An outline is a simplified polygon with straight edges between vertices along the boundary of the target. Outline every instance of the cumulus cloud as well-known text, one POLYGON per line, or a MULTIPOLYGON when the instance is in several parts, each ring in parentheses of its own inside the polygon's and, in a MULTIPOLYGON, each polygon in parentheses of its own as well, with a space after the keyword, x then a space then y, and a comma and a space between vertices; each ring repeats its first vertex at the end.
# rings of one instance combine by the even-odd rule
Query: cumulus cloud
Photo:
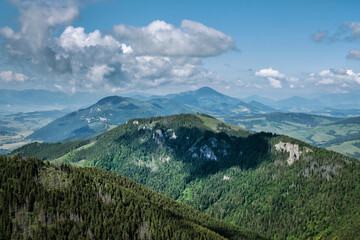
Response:
POLYGON ((12 71, 8 70, 10 71, 1 71, 0 74, 0 78, 2 81, 9 82, 15 81, 19 82, 23 82, 29 78, 25 75, 21 73, 16 73, 12 71))
POLYGON ((122 45, 110 35, 102 35, 99 30, 95 30, 95 31, 88 34, 84 33, 84 28, 80 27, 75 28, 72 26, 68 26, 60 36, 60 46, 64 49, 68 51, 83 51, 85 48, 99 46, 116 50, 122 47, 122 45))
MULTIPOLYGON (((53 1, 36 0, 32 1, 22 0, 13 0, 14 5, 19 9, 19 29, 16 30, 6 26, 0 28, 0 34, 7 61, 22 66, 26 66, 30 64, 39 76, 43 73, 43 78, 50 78, 48 86, 65 91, 86 90, 103 90, 112 91, 120 89, 148 87, 149 88, 167 84, 171 85, 192 84, 208 84, 215 81, 219 81, 219 77, 201 66, 201 58, 218 55, 235 47, 234 40, 226 34, 197 22, 187 20, 183 20, 179 28, 163 21, 154 21, 147 26, 138 28, 133 26, 115 25, 112 33, 105 33, 98 30, 89 33, 82 27, 73 27, 73 23, 80 15, 77 0, 63 0, 53 1)), ((10 78, 8 73, 4 73, 2 78, 19 81, 25 78, 13 73, 10 78)))
POLYGON ((336 70, 332 69, 327 69, 323 70, 318 73, 313 73, 309 74, 309 81, 313 82, 317 85, 326 85, 330 86, 330 85, 339 87, 343 88, 347 88, 356 86, 360 85, 360 73, 356 73, 352 70, 348 69, 340 68, 336 70))
POLYGON ((182 21, 180 28, 176 28, 174 25, 158 20, 152 22, 147 26, 138 28, 133 26, 129 26, 121 24, 114 26, 113 31, 118 40, 131 42, 134 50, 137 54, 144 55, 175 56, 190 56, 205 57, 218 55, 230 49, 235 49, 235 44, 233 38, 219 31, 204 25, 198 22, 187 20, 182 21))
POLYGON ((270 85, 274 88, 282 88, 282 86, 281 81, 271 77, 268 78, 268 79, 270 83, 270 85))
POLYGON ((18 53, 20 54, 27 49, 27 51, 34 53, 42 49, 47 46, 51 34, 58 24, 59 25, 68 24, 74 21, 79 15, 79 11, 76 2, 70 0, 48 1, 37 0, 31 1, 24 1, 19 0, 15 1, 12 1, 18 9, 20 13, 19 21, 20 25, 20 29, 19 32, 14 32, 14 30, 8 27, 4 27, 0 29, 0 33, 5 39, 9 40, 7 47, 11 49, 15 53, 17 52, 17 48, 21 47, 18 53))
POLYGON ((276 88, 282 88, 282 84, 281 79, 282 79, 286 78, 285 74, 282 73, 277 70, 273 69, 271 67, 266 69, 262 69, 259 71, 255 72, 255 76, 267 78, 267 79, 269 82, 271 87, 276 88))
POLYGON ((255 73, 256 76, 264 77, 281 78, 279 79, 285 78, 285 74, 281 73, 277 70, 273 69, 271 67, 266 69, 261 69, 260 71, 256 72, 255 73))

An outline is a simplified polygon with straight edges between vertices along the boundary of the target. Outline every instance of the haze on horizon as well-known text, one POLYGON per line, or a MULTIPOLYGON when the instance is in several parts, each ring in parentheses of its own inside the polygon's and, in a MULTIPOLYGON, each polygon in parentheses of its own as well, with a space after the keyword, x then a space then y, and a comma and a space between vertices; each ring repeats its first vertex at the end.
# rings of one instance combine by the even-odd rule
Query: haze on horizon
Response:
POLYGON ((258 1, 167 1, 163 0, 153 1, 138 0, 132 1, 117 1, 113 0, 91 1, 62 0, 58 1, 28 0, 8 0, 0 2, 0 89, 44 89, 71 93, 81 91, 122 95, 131 92, 144 92, 163 95, 208 86, 230 96, 245 97, 254 94, 280 99, 294 95, 310 96, 328 93, 344 93, 357 92, 360 87, 360 51, 359 44, 360 36, 359 1, 353 1, 258 1))

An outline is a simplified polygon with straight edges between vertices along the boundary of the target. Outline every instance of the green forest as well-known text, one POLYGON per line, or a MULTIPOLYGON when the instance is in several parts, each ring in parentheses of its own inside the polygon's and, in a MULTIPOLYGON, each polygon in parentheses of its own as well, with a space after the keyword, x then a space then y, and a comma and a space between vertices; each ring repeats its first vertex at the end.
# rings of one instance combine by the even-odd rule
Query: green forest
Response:
POLYGON ((259 235, 255 234, 236 226, 208 216, 183 204, 155 192, 127 178, 113 173, 93 168, 78 168, 65 165, 55 166, 33 158, 24 159, 19 156, 12 157, 0 157, 0 239, 265 239, 259 235))
POLYGON ((172 116, 141 119, 134 119, 93 139, 83 142, 48 144, 34 143, 23 147, 12 153, 27 156, 35 156, 55 164, 64 164, 76 166, 100 168, 126 176, 156 191, 193 207, 212 216, 240 226, 274 239, 312 239, 323 236, 327 239, 338 237, 342 239, 359 239, 360 219, 360 164, 358 160, 330 151, 316 147, 288 137, 266 133, 253 134, 238 127, 224 123, 206 115, 181 114, 172 116), (53 157, 53 152, 59 153, 53 157))

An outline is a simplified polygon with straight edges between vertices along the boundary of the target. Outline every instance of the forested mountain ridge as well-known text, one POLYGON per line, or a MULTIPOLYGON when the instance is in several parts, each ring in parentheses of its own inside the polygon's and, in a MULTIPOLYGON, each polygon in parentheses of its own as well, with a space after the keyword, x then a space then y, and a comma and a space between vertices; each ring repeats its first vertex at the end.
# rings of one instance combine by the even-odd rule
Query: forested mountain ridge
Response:
POLYGON ((264 133, 253 134, 238 127, 224 123, 206 115, 181 114, 172 116, 141 119, 134 119, 91 140, 74 143, 52 144, 31 144, 23 147, 14 152, 27 156, 35 155, 54 163, 64 163, 77 166, 91 166, 116 172, 129 177, 151 188, 196 208, 215 217, 232 222, 275 239, 305 239, 323 235, 329 239, 337 236, 341 239, 358 239, 360 224, 360 166, 359 161, 334 152, 312 146, 303 142, 288 137, 264 133))
POLYGON ((64 165, 60 166, 55 166, 33 158, 23 159, 18 156, 10 158, 0 156, 0 239, 250 239, 266 239, 259 235, 220 220, 210 217, 205 214, 157 193, 125 177, 105 171, 93 168, 77 168, 64 165))

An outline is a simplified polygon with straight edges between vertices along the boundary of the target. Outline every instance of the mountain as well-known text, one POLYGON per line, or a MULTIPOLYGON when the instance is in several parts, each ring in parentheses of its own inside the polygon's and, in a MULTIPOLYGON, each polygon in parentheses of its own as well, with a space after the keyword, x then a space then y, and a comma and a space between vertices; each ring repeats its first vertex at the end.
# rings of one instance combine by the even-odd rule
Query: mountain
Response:
POLYGON ((275 103, 275 107, 281 109, 282 111, 297 112, 308 112, 312 111, 317 110, 323 107, 322 103, 318 100, 314 99, 309 99, 297 96, 294 96, 289 98, 280 100, 275 103))
POLYGON ((338 117, 352 117, 360 115, 360 95, 356 92, 349 92, 351 93, 346 93, 326 94, 319 96, 303 97, 305 96, 295 96, 288 98, 276 101, 272 99, 254 95, 241 99, 245 102, 249 103, 252 101, 258 102, 272 108, 265 112, 304 112, 319 115, 324 115, 338 117), (276 108, 276 111, 272 110, 276 108))
POLYGON ((359 109, 360 103, 360 94, 355 90, 356 91, 352 91, 345 93, 337 93, 327 94, 320 96, 316 97, 315 99, 319 101, 326 107, 338 109, 359 109))
POLYGON ((359 239, 360 217, 360 161, 334 152, 312 146, 303 142, 288 137, 264 133, 253 134, 240 128, 220 121, 206 115, 182 114, 164 117, 154 117, 143 119, 134 119, 91 140, 65 143, 48 144, 32 143, 16 150, 12 154, 32 155, 40 157, 52 163, 86 167, 94 167, 109 170, 126 176, 159 192, 200 210, 214 217, 231 222, 274 239, 310 239, 322 235, 328 239, 338 236, 341 239, 359 239))
POLYGON ((63 166, 57 167, 32 158, 24 159, 19 157, 9 158, 0 156, 0 200, 1 204, 0 219, 0 225, 1 239, 264 239, 263 237, 225 222, 212 218, 198 211, 155 192, 127 178, 106 171, 88 168, 78 168, 63 166))
POLYGON ((208 114, 219 117, 230 114, 240 114, 245 115, 258 113, 272 111, 272 109, 264 105, 260 106, 255 106, 244 102, 239 99, 234 98, 220 93, 209 87, 203 87, 194 91, 189 91, 176 94, 172 94, 164 96, 164 98, 168 98, 185 104, 194 106, 200 108, 202 112, 208 114))
POLYGON ((265 104, 269 106, 273 106, 276 102, 275 100, 265 97, 256 95, 252 95, 244 98, 241 98, 242 101, 247 102, 255 101, 256 102, 261 102, 259 103, 265 104))
POLYGON ((96 136, 116 126, 125 122, 130 119, 138 117, 145 117, 156 116, 186 112, 192 113, 200 110, 195 107, 188 106, 168 99, 154 99, 144 102, 131 98, 115 96, 110 96, 102 99, 90 107, 73 112, 55 120, 27 137, 28 140, 36 141, 53 142, 64 141, 72 139, 84 139, 96 136))
POLYGON ((257 101, 253 101, 255 100, 251 101, 247 104, 259 110, 259 112, 265 113, 266 112, 277 112, 277 110, 261 103, 257 101))
POLYGON ((203 87, 194 91, 189 91, 176 94, 170 94, 163 97, 174 100, 178 102, 198 107, 205 111, 205 112, 210 114, 213 113, 218 114, 222 114, 230 112, 233 107, 241 102, 241 100, 234 98, 228 96, 220 93, 211 88, 207 87, 203 87))

